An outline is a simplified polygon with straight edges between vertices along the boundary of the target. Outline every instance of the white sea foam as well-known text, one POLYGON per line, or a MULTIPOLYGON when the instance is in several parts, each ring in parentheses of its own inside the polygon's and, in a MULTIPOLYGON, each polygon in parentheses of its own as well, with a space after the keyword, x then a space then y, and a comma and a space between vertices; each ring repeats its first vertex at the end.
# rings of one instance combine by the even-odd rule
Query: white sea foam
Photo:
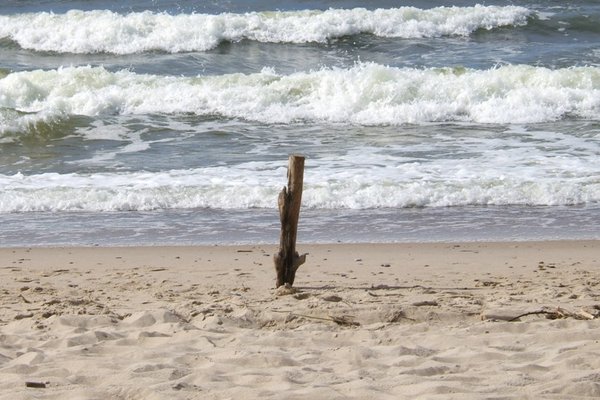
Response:
POLYGON ((26 130, 39 121, 51 122, 69 115, 99 116, 104 115, 164 114, 193 113, 200 116, 217 116, 269 123, 291 123, 304 121, 377 125, 455 121, 485 123, 531 123, 553 121, 568 117, 600 119, 600 67, 580 67, 556 69, 519 65, 511 65, 485 70, 438 68, 418 69, 389 67, 368 63, 345 69, 336 68, 282 75, 268 69, 256 74, 233 74, 217 76, 181 77, 142 75, 127 70, 111 72, 101 67, 73 67, 12 73, 0 81, 0 132, 26 130))
MULTIPOLYGON (((485 152, 480 157, 435 159, 421 162, 383 154, 380 149, 365 148, 348 155, 308 160, 303 197, 303 207, 323 209, 353 209, 419 207, 439 207, 473 205, 578 205, 600 203, 600 181, 597 174, 600 164, 594 148, 584 149, 575 144, 577 155, 567 157, 562 149, 567 143, 559 141, 556 146, 558 153, 549 153, 532 145, 485 152)), ((59 211, 107 211, 205 208, 224 209, 275 208, 277 196, 286 174, 283 162, 249 162, 236 165, 156 172, 124 172, 84 174, 65 174, 49 173, 30 175, 0 175, 0 212, 59 211)))
POLYGON ((0 36, 16 41, 21 47, 33 50, 78 53, 90 53, 103 52, 124 54, 158 50, 170 52, 205 51, 214 48, 223 41, 236 41, 247 39, 265 42, 287 42, 291 43, 320 42, 353 34, 366 33, 387 37, 411 38, 434 37, 453 35, 468 35, 478 29, 492 29, 500 26, 525 24, 531 12, 525 8, 514 6, 477 6, 471 7, 440 7, 426 10, 410 7, 370 10, 362 8, 350 9, 331 9, 324 11, 255 12, 243 14, 226 13, 217 15, 197 14, 172 15, 164 13, 142 12, 123 15, 108 11, 83 11, 73 10, 63 14, 37 13, 0 16, 0 36))

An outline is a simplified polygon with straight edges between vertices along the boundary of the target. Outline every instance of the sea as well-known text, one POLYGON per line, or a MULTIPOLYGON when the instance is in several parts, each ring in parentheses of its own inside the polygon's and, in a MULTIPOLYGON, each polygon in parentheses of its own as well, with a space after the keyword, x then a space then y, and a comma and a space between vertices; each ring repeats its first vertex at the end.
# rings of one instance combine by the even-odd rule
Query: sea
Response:
POLYGON ((0 246, 86 246, 266 244, 279 242, 278 194, 287 183, 288 156, 294 154, 305 155, 304 185, 298 235, 300 243, 508 241, 600 238, 600 0, 451 1, 261 0, 0 0, 0 246))

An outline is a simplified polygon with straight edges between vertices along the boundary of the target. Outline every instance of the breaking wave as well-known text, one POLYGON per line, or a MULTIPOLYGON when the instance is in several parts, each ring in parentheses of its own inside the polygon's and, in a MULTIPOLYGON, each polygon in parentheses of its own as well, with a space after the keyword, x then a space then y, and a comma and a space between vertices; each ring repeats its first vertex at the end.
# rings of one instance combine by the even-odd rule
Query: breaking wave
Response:
POLYGON ((188 113, 200 116, 229 118, 268 123, 286 123, 317 122, 368 125, 393 125, 435 122, 520 123, 548 122, 568 118, 600 119, 600 67, 579 67, 555 69, 521 65, 511 65, 485 70, 457 68, 433 68, 421 69, 388 67, 375 64, 360 64, 348 69, 326 68, 316 71, 281 75, 268 68, 259 73, 193 77, 171 77, 137 74, 127 70, 111 72, 102 67, 74 67, 11 73, 0 80, 0 133, 25 131, 40 121, 51 123, 69 116, 80 115, 84 116, 188 113))
POLYGON ((71 10, 63 15, 45 12, 4 16, 0 16, 0 38, 10 39, 23 48, 38 51, 49 51, 63 53, 99 53, 127 54, 154 51, 161 51, 173 53, 211 50, 224 41, 236 42, 244 39, 273 43, 292 43, 323 42, 349 35, 368 34, 384 37, 407 38, 428 38, 446 36, 467 36, 480 29, 490 30, 498 27, 525 25, 532 12, 526 8, 515 6, 477 6, 470 7, 440 7, 429 9, 420 9, 412 7, 370 10, 362 8, 274 12, 255 12, 243 14, 224 13, 216 15, 202 14, 174 14, 147 12, 120 14, 106 10, 88 11, 71 10))

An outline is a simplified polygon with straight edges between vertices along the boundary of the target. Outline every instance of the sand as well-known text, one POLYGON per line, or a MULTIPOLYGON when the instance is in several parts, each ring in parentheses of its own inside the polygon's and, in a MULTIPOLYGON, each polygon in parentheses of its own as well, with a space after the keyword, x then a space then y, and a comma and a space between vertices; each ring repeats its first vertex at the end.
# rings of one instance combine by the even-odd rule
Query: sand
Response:
POLYGON ((293 290, 274 290, 273 246, 254 246, 0 249, 0 399, 387 399, 600 398, 600 265, 600 241, 504 243, 297 245, 300 251, 309 253, 306 264, 299 269, 293 290))

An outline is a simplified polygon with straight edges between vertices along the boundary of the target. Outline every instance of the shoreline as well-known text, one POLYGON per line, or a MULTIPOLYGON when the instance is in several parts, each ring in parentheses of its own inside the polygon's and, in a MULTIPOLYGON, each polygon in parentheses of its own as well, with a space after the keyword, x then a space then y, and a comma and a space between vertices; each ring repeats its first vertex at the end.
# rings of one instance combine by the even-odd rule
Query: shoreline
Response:
MULTIPOLYGON (((526 238, 499 240, 489 240, 485 239, 477 240, 462 239, 450 240, 423 240, 389 241, 307 241, 297 240, 297 246, 319 247, 330 246, 384 246, 399 247, 410 246, 465 245, 478 244, 505 245, 524 243, 533 244, 556 243, 572 243, 585 242, 592 244, 596 242, 600 242, 600 238, 589 238, 551 238, 547 239, 531 238, 526 238)), ((205 248, 242 248, 279 247, 278 239, 273 241, 252 243, 244 242, 200 243, 190 243, 178 244, 168 243, 164 244, 156 243, 125 244, 121 245, 84 244, 8 245, 7 246, 0 244, 0 251, 7 250, 40 249, 68 249, 89 248, 112 249, 157 248, 171 249, 182 248, 184 249, 205 248)))
POLYGON ((126 397, 131 398, 280 398, 283 392, 289 399, 396 398, 521 398, 524 391, 535 398, 599 396, 596 370, 600 369, 598 334, 600 327, 600 241, 550 241, 542 242, 343 244, 296 245, 299 252, 310 254, 297 272, 294 290, 274 289, 275 273, 272 257, 278 245, 220 246, 0 248, 0 386, 0 400, 19 398, 61 399, 126 397))
MULTIPOLYGON (((600 207, 591 205, 584 207, 534 207, 510 206, 386 209, 352 210, 348 209, 328 210, 301 209, 298 237, 299 243, 378 243, 463 242, 571 240, 600 240, 600 234, 595 223, 600 215, 600 207)), ((280 230, 279 217, 275 207, 270 209, 221 210, 211 209, 189 209, 156 211, 106 212, 45 212, 6 214, 0 215, 0 244, 11 247, 38 246, 68 246, 175 245, 278 244, 280 230)))

